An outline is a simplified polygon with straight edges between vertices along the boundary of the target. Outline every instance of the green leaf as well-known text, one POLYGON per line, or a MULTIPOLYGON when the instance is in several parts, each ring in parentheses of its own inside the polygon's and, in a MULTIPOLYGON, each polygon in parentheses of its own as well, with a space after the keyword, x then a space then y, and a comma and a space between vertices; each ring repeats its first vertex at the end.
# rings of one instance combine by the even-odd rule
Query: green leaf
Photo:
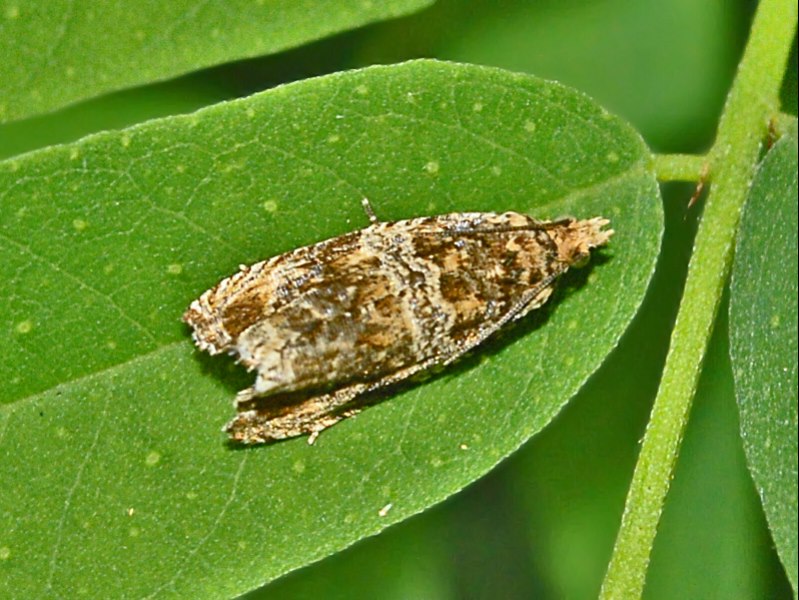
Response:
POLYGON ((745 19, 743 7, 734 4, 688 0, 604 0, 600 2, 531 2, 527 0, 439 0, 430 11, 374 29, 362 56, 373 57, 376 53, 383 62, 416 55, 495 66, 557 80, 589 93, 608 108, 629 120, 653 147, 679 150, 711 144, 719 116, 741 49, 739 25, 745 19))
POLYGON ((161 2, 154 0, 103 2, 55 0, 30 0, 23 3, 6 4, 0 14, 0 93, 0 122, 27 117, 110 91, 169 78, 212 65, 276 52, 380 20, 409 13, 429 4, 432 0, 395 0, 353 3, 342 0, 207 0, 203 2, 161 2))
POLYGON ((556 84, 488 68, 422 61, 333 75, 281 87, 249 98, 32 153, 0 165, 0 329, 6 356, 0 364, 4 408, 0 409, 0 444, 6 457, 0 464, 0 582, 24 596, 94 594, 230 596, 342 548, 438 502, 480 476, 547 424, 610 352, 640 305, 658 253, 662 224, 661 205, 648 151, 634 131, 581 94, 556 84), (547 307, 458 365, 325 432, 312 448, 302 439, 245 450, 230 449, 219 429, 232 414, 232 394, 251 380, 227 359, 196 353, 179 318, 189 301, 240 265, 365 226, 362 197, 368 197, 382 220, 464 210, 519 210, 545 219, 565 214, 609 217, 617 234, 586 270, 571 272, 547 307))
POLYGON ((797 226, 797 138, 794 133, 781 139, 767 154, 755 177, 741 222, 732 277, 730 314, 731 350, 737 397, 741 415, 741 430, 748 461, 777 549, 795 593, 797 589, 797 350, 797 226))

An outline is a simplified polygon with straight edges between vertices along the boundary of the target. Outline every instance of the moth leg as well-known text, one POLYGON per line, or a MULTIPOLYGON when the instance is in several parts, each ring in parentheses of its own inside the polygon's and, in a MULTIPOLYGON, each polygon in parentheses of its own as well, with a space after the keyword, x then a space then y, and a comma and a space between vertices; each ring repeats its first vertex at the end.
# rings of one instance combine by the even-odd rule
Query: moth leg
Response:
POLYGON ((247 403, 253 400, 258 397, 258 395, 254 388, 254 386, 238 391, 233 401, 233 406, 236 407, 247 403))
POLYGON ((276 395, 261 397, 251 387, 238 393, 236 400, 238 415, 223 428, 232 440, 246 444, 257 444, 304 435, 310 435, 309 443, 313 444, 321 431, 360 412, 361 406, 347 406, 358 396, 407 379, 417 373, 425 370, 447 358, 438 356, 412 365, 371 382, 357 382, 330 392, 291 401, 276 395))
POLYGON ((223 428, 232 440, 246 444, 255 444, 305 435, 313 436, 308 442, 312 444, 321 431, 358 412, 351 410, 340 410, 355 397, 367 391, 374 384, 366 383, 355 383, 340 389, 293 401, 277 396, 259 397, 253 389, 249 388, 238 393, 235 402, 240 413, 223 428))

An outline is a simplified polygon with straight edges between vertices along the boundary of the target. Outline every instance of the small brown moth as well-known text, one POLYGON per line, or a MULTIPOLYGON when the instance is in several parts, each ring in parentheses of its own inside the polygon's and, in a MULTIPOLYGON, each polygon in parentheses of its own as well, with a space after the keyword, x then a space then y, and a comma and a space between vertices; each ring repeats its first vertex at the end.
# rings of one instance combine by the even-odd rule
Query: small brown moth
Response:
POLYGON ((588 260, 591 249, 605 244, 614 232, 602 228, 610 222, 603 218, 539 221, 520 213, 455 213, 391 222, 378 222, 365 200, 371 226, 246 266, 201 295, 188 309, 182 319, 194 329, 193 338, 199 348, 213 354, 227 352, 258 375, 253 386, 238 393, 235 402, 238 415, 224 427, 232 439, 249 445, 309 434, 309 444, 324 429, 360 411, 356 397, 406 379, 433 366, 449 364, 485 340, 505 324, 518 319, 545 303, 554 289, 555 280, 570 267, 588 260))

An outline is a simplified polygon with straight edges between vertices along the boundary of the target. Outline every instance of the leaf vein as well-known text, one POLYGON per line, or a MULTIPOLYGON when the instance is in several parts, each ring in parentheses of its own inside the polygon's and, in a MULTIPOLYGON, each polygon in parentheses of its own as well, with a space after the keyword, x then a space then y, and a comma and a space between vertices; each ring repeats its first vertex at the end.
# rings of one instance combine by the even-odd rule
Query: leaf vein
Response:
POLYGON ((231 489, 225 502, 208 531, 187 554, 181 567, 175 573, 172 577, 154 590, 148 595, 143 598, 147 599, 153 598, 166 588, 174 584, 182 575, 191 559, 196 555, 205 544, 216 532, 227 512, 229 508, 235 500, 238 487, 249 453, 245 452, 242 457, 232 483, 231 489))
POLYGON ((53 580, 56 570, 59 553, 64 531, 64 527, 72 502, 73 497, 79 486, 84 472, 96 448, 105 425, 108 414, 108 409, 111 397, 107 395, 97 428, 93 440, 77 470, 75 478, 72 485, 68 491, 64 503, 64 507, 56 527, 55 539, 53 545, 53 551, 49 563, 48 575, 45 587, 46 592, 52 592, 53 588, 53 580))

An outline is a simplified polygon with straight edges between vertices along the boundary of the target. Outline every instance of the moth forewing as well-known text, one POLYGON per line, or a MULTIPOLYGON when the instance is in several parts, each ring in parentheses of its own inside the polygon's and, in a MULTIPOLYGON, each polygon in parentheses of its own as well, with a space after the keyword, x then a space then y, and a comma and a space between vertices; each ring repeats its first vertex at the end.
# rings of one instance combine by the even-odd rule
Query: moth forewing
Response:
POLYGON ((364 229, 295 250, 242 269, 193 301, 184 317, 199 348, 214 353, 227 350, 257 374, 255 384, 237 395, 238 416, 225 427, 234 441, 257 443, 305 434, 313 435, 358 411, 357 400, 360 395, 401 381, 432 366, 449 364, 482 342, 509 321, 517 319, 546 302, 558 277, 571 266, 585 261, 593 248, 604 245, 612 234, 606 219, 538 221, 520 213, 456 213, 392 222, 376 222, 364 229))

